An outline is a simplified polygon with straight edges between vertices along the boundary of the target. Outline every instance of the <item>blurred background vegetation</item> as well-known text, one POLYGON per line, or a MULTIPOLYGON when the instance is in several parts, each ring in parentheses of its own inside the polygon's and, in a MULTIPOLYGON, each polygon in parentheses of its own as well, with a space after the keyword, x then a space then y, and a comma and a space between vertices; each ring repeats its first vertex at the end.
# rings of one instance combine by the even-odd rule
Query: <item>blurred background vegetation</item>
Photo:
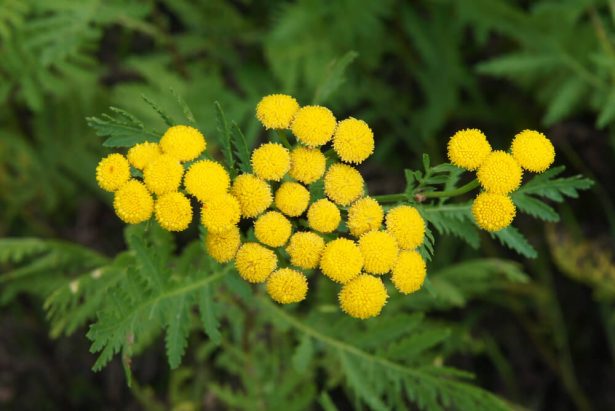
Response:
MULTIPOLYGON (((162 129, 164 125, 141 95, 147 96, 172 113, 178 113, 174 92, 187 101, 206 136, 217 132, 213 101, 220 101, 228 118, 237 122, 252 145, 264 136, 253 115, 259 97, 275 92, 292 93, 302 104, 326 101, 340 119, 349 115, 366 120, 376 133, 376 155, 362 168, 373 194, 398 192, 404 188, 403 168, 419 168, 423 151, 436 163, 445 160, 446 140, 457 128, 480 127, 497 148, 505 149, 516 132, 526 128, 542 129, 555 143, 558 163, 567 165, 566 175, 581 173, 597 181, 591 192, 557 206, 562 221, 539 225, 520 216, 516 223, 539 251, 536 259, 522 259, 485 237, 478 251, 449 236, 440 238, 430 272, 476 257, 512 258, 532 280, 526 284, 498 283, 476 299, 452 293, 436 305, 430 320, 454 324, 455 344, 444 342, 432 360, 445 356, 449 363, 476 374, 476 384, 526 408, 542 410, 615 410, 615 268, 613 259, 615 220, 615 166, 615 0, 462 1, 446 0, 337 0, 260 1, 248 0, 0 0, 0 237, 42 237, 77 242, 110 257, 124 248, 123 225, 113 216, 109 196, 97 188, 94 177, 97 160, 107 152, 85 119, 116 105, 147 121, 148 128, 162 129), (331 95, 331 81, 344 71, 344 81, 331 95)), ((162 342, 145 351, 134 364, 138 382, 128 389, 119 360, 96 375, 89 370, 95 359, 89 352, 84 328, 71 336, 53 340, 40 303, 58 279, 52 275, 20 287, 18 281, 0 291, 0 409, 22 410, 133 409, 291 409, 288 397, 295 394, 294 409, 346 409, 355 403, 343 386, 319 397, 323 376, 317 367, 307 368, 296 354, 294 371, 275 374, 280 362, 290 367, 293 343, 274 334, 279 349, 270 356, 265 346, 256 346, 251 355, 264 362, 247 371, 241 349, 211 356, 215 348, 197 339, 191 342, 190 361, 176 371, 168 371, 162 342), (255 388, 244 381, 260 380, 255 388), (262 404, 247 401, 262 396, 262 404)))

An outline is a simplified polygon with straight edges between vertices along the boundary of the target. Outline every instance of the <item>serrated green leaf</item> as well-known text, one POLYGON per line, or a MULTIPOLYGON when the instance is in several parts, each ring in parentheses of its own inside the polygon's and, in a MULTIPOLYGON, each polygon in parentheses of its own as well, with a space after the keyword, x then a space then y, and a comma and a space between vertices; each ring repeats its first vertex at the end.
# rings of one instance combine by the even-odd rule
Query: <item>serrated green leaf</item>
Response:
POLYGON ((357 364, 357 360, 347 353, 340 350, 338 353, 344 374, 349 384, 352 388, 356 395, 363 399, 369 406, 375 410, 384 411, 388 410, 388 408, 373 390, 371 386, 367 384, 362 371, 357 364))
POLYGON ((548 69, 560 64, 560 60, 557 56, 543 55, 545 54, 536 55, 524 53, 512 53, 504 56, 494 58, 490 60, 481 63, 476 66, 477 71, 482 74, 487 74, 495 76, 511 76, 526 73, 530 73, 540 69, 548 69))
POLYGON ((251 172, 251 158, 250 151, 246 139, 241 130, 235 122, 233 122, 231 127, 232 135, 232 140, 239 163, 241 171, 247 173, 251 172))
POLYGON ((220 142, 224 155, 226 165, 230 173, 233 178, 236 176, 236 172, 235 168, 231 133, 229 126, 222 108, 217 100, 214 104, 216 112, 217 126, 217 130, 221 137, 220 142))
POLYGON ((460 204, 458 205, 430 206, 419 207, 421 213, 427 221, 433 225, 440 234, 453 235, 468 243, 473 248, 478 248, 480 243, 480 238, 477 230, 474 224, 470 210, 470 204, 460 204))
POLYGON ((358 53, 354 51, 349 51, 340 58, 335 60, 330 63, 323 79, 320 83, 315 92, 312 103, 317 105, 322 104, 343 84, 345 80, 344 73, 348 66, 358 57, 358 53))
POLYGON ((567 116, 571 112, 582 97, 586 89, 586 83, 580 78, 572 76, 567 79, 558 89, 556 94, 553 97, 550 102, 543 120, 546 125, 551 125, 567 116))
POLYGON ((534 217, 538 218, 544 221, 553 222, 559 221, 559 215, 552 207, 541 201, 523 193, 516 192, 511 195, 512 200, 519 210, 534 217))
POLYGON ((171 93, 172 93, 181 109, 186 119, 192 126, 196 127, 196 120, 192 111, 181 95, 174 89, 170 88, 171 93))
POLYGON ((146 95, 142 94, 141 96, 144 101, 153 108, 156 112, 161 118, 168 127, 171 127, 177 124, 178 124, 171 116, 156 103, 148 97, 146 95))
POLYGON ((491 233, 491 236, 499 240, 501 244, 522 255, 528 258, 537 258, 537 252, 534 248, 520 232, 514 226, 510 226, 495 233, 491 233))
POLYGON ((402 360, 411 360, 419 356, 429 349, 442 342, 450 336, 450 330, 443 328, 430 328, 421 330, 420 330, 405 338, 392 344, 387 348, 386 352, 387 358, 402 360))
POLYGON ((186 294, 183 294, 169 300, 166 305, 167 317, 165 341, 166 351, 170 367, 174 369, 180 365, 187 346, 187 341, 190 328, 190 314, 189 309, 190 303, 186 294))
POLYGON ((205 331, 208 336, 214 343, 218 344, 222 338, 219 330, 219 322, 216 313, 213 298, 211 293, 211 289, 209 285, 205 285, 197 295, 200 315, 205 331))
POLYGON ((541 174, 537 175, 517 190, 515 194, 519 193, 530 194, 544 197, 557 202, 562 202, 565 196, 573 198, 578 197, 578 191, 588 189, 592 187, 594 183, 592 180, 579 175, 561 178, 553 178, 561 174, 565 169, 564 165, 552 168, 541 174))

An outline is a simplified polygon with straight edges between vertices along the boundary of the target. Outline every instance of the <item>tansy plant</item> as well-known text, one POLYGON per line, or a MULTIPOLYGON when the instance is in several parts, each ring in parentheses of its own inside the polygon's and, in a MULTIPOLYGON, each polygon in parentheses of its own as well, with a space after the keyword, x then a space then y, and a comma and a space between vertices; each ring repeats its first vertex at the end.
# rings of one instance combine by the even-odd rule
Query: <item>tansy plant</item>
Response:
POLYGON ((325 409, 330 409, 327 391, 347 386, 364 403, 377 410, 406 407, 409 400, 421 409, 438 410, 445 408, 488 410, 511 409, 504 401, 463 381, 468 374, 442 365, 448 354, 468 349, 463 325, 448 326, 425 315, 431 309, 456 308, 507 283, 528 281, 516 263, 494 258, 474 258, 427 272, 427 264, 437 250, 434 233, 454 235, 478 249, 481 229, 527 258, 537 252, 511 224, 518 211, 546 221, 557 221, 558 213, 542 199, 560 202, 592 184, 582 177, 556 178, 564 167, 551 167, 556 155, 550 141, 539 132, 525 130, 515 136, 507 150, 494 150, 483 132, 473 129, 458 131, 448 141, 449 163, 431 166, 429 156, 423 156, 423 170, 405 170, 406 186, 404 192, 372 196, 357 166, 369 159, 379 138, 365 121, 353 117, 338 120, 330 109, 316 105, 301 106, 292 96, 277 94, 264 97, 256 106, 256 117, 270 139, 251 151, 240 128, 228 120, 216 102, 217 132, 203 135, 187 105, 178 97, 186 121, 178 121, 147 99, 166 124, 164 132, 152 131, 134 116, 120 109, 87 120, 99 136, 107 137, 103 144, 116 150, 101 160, 96 169, 96 181, 109 195, 117 216, 125 223, 126 250, 111 258, 75 244, 37 239, 8 239, 0 241, 0 263, 17 267, 1 277, 1 300, 26 290, 44 295, 52 335, 69 334, 88 323, 92 352, 99 354, 93 369, 100 370, 119 352, 130 385, 133 358, 164 333, 165 349, 171 368, 179 367, 195 325, 200 322, 209 338, 201 353, 244 382, 245 401, 237 407, 237 395, 214 382, 207 387, 231 406, 251 410, 254 398, 288 404, 296 390, 316 402, 307 380, 320 381, 315 371, 323 368, 327 376, 319 401, 325 409), (275 380, 288 385, 285 389, 269 391, 250 389, 275 380), (292 368, 275 366, 288 350, 294 350, 292 368), (263 373, 258 381, 252 372, 243 373, 243 368, 263 373), (289 327, 297 338, 288 337, 289 327))
MULTIPOLYGON (((255 284, 263 284, 271 299, 280 304, 298 303, 308 298, 310 285, 320 281, 332 281, 339 284, 338 302, 341 310, 352 317, 364 319, 380 315, 389 298, 387 279, 400 294, 412 294, 422 287, 426 278, 426 261, 433 250, 433 239, 430 233, 426 244, 426 222, 432 213, 445 209, 444 201, 481 187, 470 207, 473 223, 514 246, 528 247, 516 231, 503 231, 511 225, 516 213, 515 201, 523 211, 554 213, 550 207, 530 195, 542 193, 532 190, 542 178, 521 187, 523 172, 544 173, 554 163, 555 151, 550 141, 539 131, 525 130, 515 136, 508 151, 493 150, 485 135, 477 128, 458 131, 448 140, 448 156, 451 163, 430 168, 425 157, 425 175, 408 171, 409 183, 405 193, 370 197, 363 177, 355 166, 368 159, 375 147, 374 133, 365 121, 351 117, 338 121, 330 108, 314 105, 301 106, 291 95, 273 94, 263 98, 256 107, 256 117, 265 129, 275 131, 275 138, 257 147, 236 166, 227 143, 226 165, 208 156, 206 138, 198 129, 187 125, 173 125, 166 130, 158 142, 148 141, 129 147, 126 156, 115 152, 102 159, 97 168, 97 181, 102 189, 114 192, 113 204, 118 217, 128 224, 139 224, 153 219, 166 231, 186 231, 197 212, 204 232, 204 249, 217 263, 232 264, 242 280, 255 284), (477 177, 461 187, 454 187, 463 170, 475 173, 477 177), (436 190, 437 184, 445 184, 445 190, 436 190)), ((455 230, 444 223, 432 221, 442 231, 455 230)), ((574 195, 575 186, 572 180, 563 194, 574 195)))

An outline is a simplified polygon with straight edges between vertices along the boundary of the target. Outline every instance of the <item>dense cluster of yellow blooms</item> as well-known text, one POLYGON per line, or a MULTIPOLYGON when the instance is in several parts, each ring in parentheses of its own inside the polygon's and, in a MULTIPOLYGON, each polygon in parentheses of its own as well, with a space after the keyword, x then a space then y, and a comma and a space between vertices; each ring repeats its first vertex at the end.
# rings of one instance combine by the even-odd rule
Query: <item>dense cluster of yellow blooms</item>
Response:
POLYGON ((484 230, 495 232, 508 227, 512 222, 516 213, 516 208, 511 198, 510 194, 519 188, 522 182, 523 170, 538 173, 546 171, 554 161, 555 153, 552 143, 542 133, 531 130, 524 130, 516 135, 511 143, 510 153, 498 150, 493 150, 486 137, 479 129, 466 129, 458 132, 451 137, 448 144, 448 157, 452 164, 470 171, 476 171, 477 179, 483 191, 477 195, 472 205, 472 214, 477 225, 484 230))
POLYGON ((389 296, 382 277, 391 272, 391 284, 405 295, 421 289, 426 273, 426 263, 417 250, 423 243, 426 224, 416 208, 406 205, 395 206, 386 212, 374 198, 367 196, 363 177, 354 165, 362 163, 374 152, 374 134, 366 122, 353 118, 338 121, 329 109, 321 106, 300 106, 292 96, 277 94, 264 97, 257 105, 256 116, 264 128, 294 135, 295 143, 266 142, 252 151, 251 162, 252 171, 233 178, 223 165, 203 156, 208 143, 196 128, 180 125, 169 128, 158 143, 146 142, 130 148, 126 156, 115 153, 101 160, 97 169, 97 179, 101 188, 114 193, 114 207, 118 216, 126 223, 136 224, 154 217, 161 227, 169 231, 187 230, 193 218, 193 205, 200 205, 201 223, 206 230, 204 246, 209 255, 220 263, 234 262, 236 270, 243 279, 251 283, 266 283, 266 291, 273 300, 282 304, 297 303, 307 298, 309 281, 315 281, 314 271, 339 284, 339 306, 351 317, 365 319, 379 315, 389 296), (252 230, 246 235, 242 234, 238 223, 251 219, 252 230), (324 189, 325 198, 313 194, 318 184, 324 189))

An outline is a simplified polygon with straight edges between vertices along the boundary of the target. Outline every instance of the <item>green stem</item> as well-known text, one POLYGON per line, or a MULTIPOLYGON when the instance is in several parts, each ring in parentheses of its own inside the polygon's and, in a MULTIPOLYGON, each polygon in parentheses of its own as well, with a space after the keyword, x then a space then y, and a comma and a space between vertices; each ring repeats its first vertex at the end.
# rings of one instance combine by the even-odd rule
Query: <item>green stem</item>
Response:
POLYGON ((383 195, 373 196, 374 199, 381 203, 391 203, 410 200, 407 194, 403 193, 398 193, 400 194, 395 194, 383 195))
MULTIPOLYGON (((479 183, 477 179, 475 179, 462 186, 452 190, 444 191, 436 191, 419 193, 417 194, 425 198, 446 198, 458 196, 466 193, 478 187, 479 183)), ((391 203, 409 200, 409 196, 404 193, 400 193, 396 194, 382 195, 372 197, 381 203, 391 203)))
POLYGON ((420 194, 424 197, 429 198, 455 197, 466 193, 478 187, 479 183, 476 178, 468 183, 458 188, 452 190, 444 191, 425 192, 420 194))
POLYGON ((276 129, 276 131, 277 135, 281 142, 286 148, 290 150, 293 148, 288 139, 284 131, 280 130, 281 129, 276 129))

